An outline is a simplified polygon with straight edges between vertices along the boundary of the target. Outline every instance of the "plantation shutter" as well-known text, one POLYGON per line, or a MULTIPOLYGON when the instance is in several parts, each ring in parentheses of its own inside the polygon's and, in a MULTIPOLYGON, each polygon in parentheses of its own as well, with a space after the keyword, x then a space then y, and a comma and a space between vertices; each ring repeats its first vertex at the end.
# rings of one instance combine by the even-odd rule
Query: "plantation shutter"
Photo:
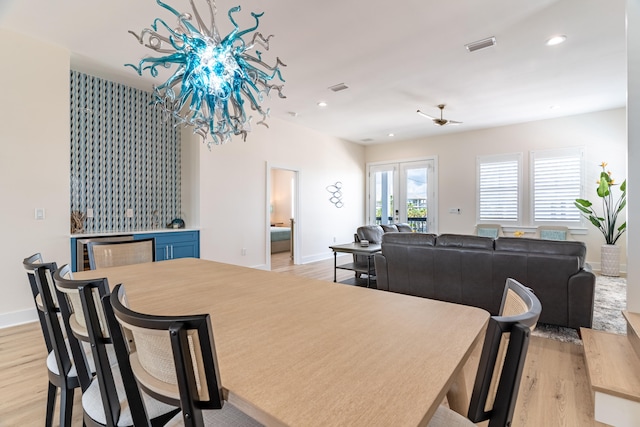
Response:
POLYGON ((574 205, 574 201, 582 196, 583 168, 583 156, 582 149, 551 150, 531 153, 532 159, 533 187, 532 202, 534 222, 557 223, 578 223, 582 220, 579 211, 574 205))
POLYGON ((501 156, 484 156, 478 158, 478 222, 518 222, 520 218, 521 156, 520 154, 501 156))

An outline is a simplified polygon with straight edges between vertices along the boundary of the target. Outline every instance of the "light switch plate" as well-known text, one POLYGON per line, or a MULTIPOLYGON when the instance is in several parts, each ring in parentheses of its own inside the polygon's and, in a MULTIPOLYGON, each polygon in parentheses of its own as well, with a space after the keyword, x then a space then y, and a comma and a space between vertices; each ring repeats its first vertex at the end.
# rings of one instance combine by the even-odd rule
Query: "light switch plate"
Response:
POLYGON ((45 209, 43 208, 36 208, 35 211, 35 219, 38 220, 44 220, 45 218, 45 209))

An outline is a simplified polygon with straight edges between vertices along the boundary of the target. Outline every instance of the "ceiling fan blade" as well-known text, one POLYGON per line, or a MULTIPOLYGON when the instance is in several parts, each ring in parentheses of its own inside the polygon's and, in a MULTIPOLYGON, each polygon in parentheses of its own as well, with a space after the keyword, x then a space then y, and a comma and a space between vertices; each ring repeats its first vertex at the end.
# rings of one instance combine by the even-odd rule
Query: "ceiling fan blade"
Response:
POLYGON ((422 116, 428 118, 432 120, 436 120, 439 118, 431 116, 425 113, 420 110, 417 110, 417 113, 422 116))
POLYGON ((451 120, 450 121, 449 119, 448 124, 454 125, 458 125, 463 123, 463 122, 451 120))

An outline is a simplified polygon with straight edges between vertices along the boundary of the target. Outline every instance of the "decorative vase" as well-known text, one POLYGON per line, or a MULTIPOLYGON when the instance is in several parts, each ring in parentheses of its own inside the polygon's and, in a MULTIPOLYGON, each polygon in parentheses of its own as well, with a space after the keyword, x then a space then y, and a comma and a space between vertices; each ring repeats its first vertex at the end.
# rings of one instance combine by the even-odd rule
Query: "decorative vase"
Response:
POLYGON ((601 246, 601 274, 605 276, 609 276, 618 277, 619 275, 620 252, 620 248, 615 245, 610 245, 609 244, 601 246))

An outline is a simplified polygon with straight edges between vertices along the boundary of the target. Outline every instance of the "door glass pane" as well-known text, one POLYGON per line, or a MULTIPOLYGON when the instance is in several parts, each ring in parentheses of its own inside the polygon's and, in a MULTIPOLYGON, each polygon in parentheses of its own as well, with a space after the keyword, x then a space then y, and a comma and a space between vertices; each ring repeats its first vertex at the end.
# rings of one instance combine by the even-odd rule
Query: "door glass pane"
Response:
POLYGON ((392 170, 390 171, 379 171, 375 172, 375 224, 388 224, 394 222, 394 215, 393 178, 394 174, 392 170))
POLYGON ((414 231, 419 232, 427 232, 427 183, 428 169, 424 167, 417 168, 406 168, 406 180, 405 184, 406 192, 406 220, 411 226, 414 231))

